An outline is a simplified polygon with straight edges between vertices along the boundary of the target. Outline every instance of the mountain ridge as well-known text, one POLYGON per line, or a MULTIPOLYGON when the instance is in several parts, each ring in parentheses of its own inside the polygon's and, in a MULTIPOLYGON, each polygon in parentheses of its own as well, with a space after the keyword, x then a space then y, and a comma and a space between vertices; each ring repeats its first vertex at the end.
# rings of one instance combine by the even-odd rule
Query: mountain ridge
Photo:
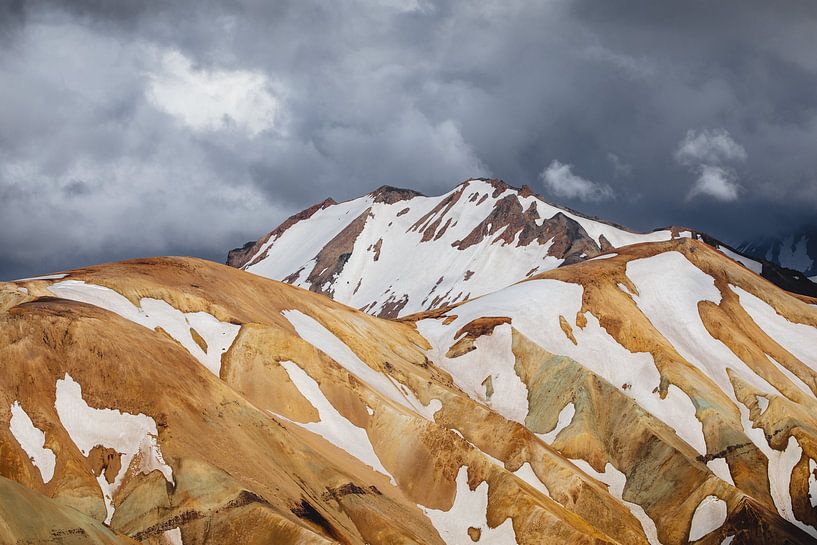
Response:
POLYGON ((633 243, 664 240, 686 236, 699 238, 788 290, 807 295, 817 296, 817 287, 795 271, 787 271, 768 262, 751 259, 705 233, 688 228, 673 226, 642 233, 551 203, 525 185, 518 189, 498 179, 468 179, 439 197, 427 197, 413 190, 383 186, 364 196, 339 203, 330 198, 289 217, 281 225, 258 240, 230 252, 227 263, 261 275, 305 287, 380 316, 397 317, 493 291, 542 271, 572 263, 633 243), (412 276, 413 293, 399 289, 401 272, 412 276), (485 269, 499 270, 514 269, 493 280, 486 278, 485 269), (311 241, 307 252, 293 249, 297 239, 311 241), (389 265, 377 263, 385 251, 389 265), (424 263, 421 269, 411 263, 424 263))

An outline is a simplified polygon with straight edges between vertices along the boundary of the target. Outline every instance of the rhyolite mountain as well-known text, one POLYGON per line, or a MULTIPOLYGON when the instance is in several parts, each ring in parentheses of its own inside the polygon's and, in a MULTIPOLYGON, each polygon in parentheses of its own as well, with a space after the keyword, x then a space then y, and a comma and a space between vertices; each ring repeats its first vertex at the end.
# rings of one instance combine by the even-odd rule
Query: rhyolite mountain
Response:
POLYGON ((327 201, 293 217, 263 239, 231 254, 232 267, 194 258, 164 257, 124 261, 0 284, 0 544, 320 545, 515 545, 554 544, 683 545, 808 544, 817 542, 817 299, 780 288, 760 274, 768 268, 697 232, 675 228, 642 235, 550 205, 526 189, 516 190, 496 181, 470 180, 441 198, 386 187, 347 204, 327 201), (286 274, 293 285, 261 276, 286 274))
POLYGON ((154 258, 91 267, 0 285, 0 543, 238 544, 557 544, 814 543, 817 531, 817 300, 786 292, 699 240, 683 238, 633 245, 538 274, 497 291, 398 321, 378 318, 315 293, 223 265, 190 258, 154 258))
POLYGON ((690 229, 673 227, 642 234, 550 203, 524 186, 518 190, 499 180, 470 179, 439 197, 427 197, 415 191, 384 186, 362 197, 339 204, 330 198, 294 215, 265 236, 230 252, 226 264, 328 295, 333 299, 382 317, 398 317, 483 295, 544 271, 591 258, 626 245, 691 237, 701 239, 788 290, 817 297, 817 286, 794 271, 784 270, 767 261, 751 259, 707 235, 690 229))

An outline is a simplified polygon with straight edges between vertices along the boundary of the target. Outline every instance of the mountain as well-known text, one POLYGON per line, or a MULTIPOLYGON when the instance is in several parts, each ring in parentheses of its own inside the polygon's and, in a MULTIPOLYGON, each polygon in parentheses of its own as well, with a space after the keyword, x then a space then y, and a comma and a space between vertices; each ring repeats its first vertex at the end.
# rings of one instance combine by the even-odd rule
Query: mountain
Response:
POLYGON ((817 529, 817 299, 787 293, 698 239, 683 238, 628 246, 543 273, 489 294, 398 320, 380 319, 315 293, 222 265, 191 258, 155 258, 103 265, 0 285, 0 535, 4 543, 289 544, 683 544, 814 543, 817 529))
POLYGON ((817 225, 811 225, 802 227, 793 233, 782 237, 761 237, 743 242, 738 248, 741 253, 775 263, 776 265, 801 272, 805 275, 813 278, 817 277, 817 225))
POLYGON ((817 297, 817 287, 803 277, 799 279, 769 263, 749 259, 708 235, 685 228, 672 227, 642 234, 549 203, 526 186, 516 189, 499 180, 471 179, 439 197, 426 197, 414 191, 383 186, 367 196, 341 203, 328 199, 291 217, 267 235, 230 252, 226 263, 250 272, 326 294, 336 300, 381 317, 399 317, 480 296, 545 271, 585 260, 630 244, 665 241, 692 236, 705 241, 788 290, 817 297))

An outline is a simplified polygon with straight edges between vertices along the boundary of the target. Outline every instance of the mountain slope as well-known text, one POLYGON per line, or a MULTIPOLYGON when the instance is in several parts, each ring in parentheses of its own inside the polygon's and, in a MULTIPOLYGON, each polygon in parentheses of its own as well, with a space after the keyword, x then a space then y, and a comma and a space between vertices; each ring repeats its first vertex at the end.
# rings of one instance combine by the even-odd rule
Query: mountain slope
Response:
MULTIPOLYGON (((567 458, 583 460, 604 480, 616 478, 626 483, 624 497, 640 506, 657 528, 661 543, 681 541, 667 527, 693 504, 714 496, 727 503, 726 523, 746 506, 740 494, 727 499, 721 484, 733 486, 815 537, 815 467, 813 446, 817 384, 817 314, 814 300, 801 301, 776 288, 702 243, 687 240, 627 247, 613 257, 604 256, 547 273, 489 295, 417 319, 418 330, 433 344, 428 356, 452 374, 456 384, 507 417, 520 419, 567 458), (706 464, 722 484, 699 482, 693 460, 706 464), (505 329, 502 337, 486 336, 486 321, 505 329), (523 399, 527 390, 528 405, 507 406, 506 398, 523 399), (676 494, 662 494, 670 480, 682 487, 676 494), (496 373, 499 365, 511 365, 516 375, 496 373), (666 450, 679 439, 688 447, 666 450), (495 393, 515 391, 515 395, 494 398, 495 393), (633 418, 633 414, 650 413, 651 419, 633 418), (700 483, 696 494, 685 488, 700 483)), ((713 544, 731 534, 722 527, 713 544)), ((757 534, 748 542, 761 542, 757 534)))
POLYGON ((1 474, 142 542, 162 543, 176 536, 186 543, 454 543, 468 539, 467 528, 484 535, 483 543, 537 543, 550 538, 579 543, 643 543, 638 524, 605 489, 539 442, 522 427, 484 409, 452 387, 448 376, 429 363, 418 346, 426 342, 407 325, 375 319, 313 294, 223 266, 188 259, 156 259, 84 269, 66 277, 3 285, 0 308, 0 420, 1 474), (432 417, 443 408, 447 417, 468 431, 473 415, 482 413, 492 436, 501 435, 528 450, 526 468, 515 475, 432 417), (580 504, 564 506, 544 494, 536 472, 563 477, 551 490, 580 504), (124 439, 114 429, 128 429, 124 439))
POLYGON ((815 534, 817 478, 817 352, 817 301, 788 294, 700 241, 683 239, 632 246, 544 274, 483 297, 397 322, 375 318, 316 294, 228 267, 193 259, 159 258, 99 266, 0 287, 0 475, 43 495, 42 513, 55 501, 142 543, 222 543, 664 543, 811 543, 815 534))
POLYGON ((738 249, 744 254, 775 263, 778 266, 798 271, 809 277, 817 276, 817 226, 812 225, 803 227, 792 234, 785 237, 764 237, 743 242, 738 249))
POLYGON ((232 253, 228 263, 253 273, 305 287, 381 317, 392 317, 421 311, 488 293, 541 271, 597 255, 601 251, 636 242, 668 240, 674 235, 668 230, 645 235, 633 233, 552 206, 525 188, 518 190, 496 180, 468 180, 441 197, 426 197, 414 192, 385 187, 359 199, 338 204, 328 200, 293 217, 245 251, 232 253))
POLYGON ((629 244, 662 241, 694 236, 722 249, 724 253, 789 290, 817 297, 817 287, 803 278, 795 279, 771 265, 748 259, 707 235, 686 229, 672 228, 641 234, 552 205, 525 187, 517 190, 500 181, 479 179, 465 181, 447 194, 437 197, 425 197, 414 191, 383 187, 364 197, 343 203, 327 200, 297 214, 264 237, 229 253, 227 263, 259 275, 282 281, 325 294, 341 302, 382 317, 395 317, 435 308, 489 293, 541 272, 587 259, 629 244))

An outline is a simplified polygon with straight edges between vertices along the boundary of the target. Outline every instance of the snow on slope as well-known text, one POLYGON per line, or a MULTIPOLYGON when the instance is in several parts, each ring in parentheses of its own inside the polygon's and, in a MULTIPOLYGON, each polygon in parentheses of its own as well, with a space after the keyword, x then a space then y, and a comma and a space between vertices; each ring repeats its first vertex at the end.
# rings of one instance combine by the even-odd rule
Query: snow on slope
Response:
POLYGON ((639 308, 662 335, 667 338, 682 356, 706 374, 737 404, 727 369, 737 372, 742 378, 762 392, 781 396, 777 389, 755 373, 722 342, 712 337, 702 322, 697 305, 702 301, 720 302, 721 294, 715 286, 714 279, 696 267, 680 252, 665 252, 649 258, 638 259, 628 262, 625 273, 635 285, 640 295, 634 297, 639 308))
POLYGON ((495 528, 489 528, 487 521, 488 495, 488 483, 483 481, 472 491, 468 484, 468 466, 460 466, 456 479, 457 490, 454 503, 449 510, 437 510, 419 506, 424 511, 447 545, 471 545, 475 543, 481 543, 487 545, 517 545, 516 537, 511 519, 507 519, 495 528), (473 539, 469 534, 469 528, 479 529, 479 538, 473 539))
POLYGON ((710 495, 703 499, 694 512, 690 528, 689 541, 696 541, 715 530, 721 527, 726 520, 727 516, 727 503, 714 495, 710 495))
POLYGON ((802 457, 803 452, 795 436, 789 436, 786 449, 782 452, 771 447, 768 442, 762 428, 755 427, 750 417, 749 408, 742 404, 738 404, 745 433, 749 438, 768 459, 768 477, 771 496, 776 508, 781 516, 813 537, 817 538, 817 529, 798 520, 794 514, 790 488, 791 478, 794 467, 802 457))
MULTIPOLYGON (((660 376, 650 353, 632 353, 619 344, 602 328, 594 315, 585 312, 587 323, 582 329, 575 325, 575 318, 581 309, 583 289, 581 285, 547 279, 526 281, 460 305, 454 313, 458 317, 447 325, 435 319, 425 319, 417 322, 418 331, 433 345, 428 355, 430 359, 450 372, 459 385, 475 382, 469 376, 474 366, 457 365, 444 355, 455 340, 455 332, 477 318, 485 316, 506 316, 512 319, 511 325, 527 337, 551 353, 571 357, 609 382, 645 409, 672 427, 680 437, 701 453, 706 452, 702 426, 695 416, 695 408, 688 396, 678 388, 670 387, 665 399, 661 399, 658 391, 660 376), (560 316, 570 323, 576 342, 575 346, 560 328, 560 316)), ((518 417, 516 413, 496 404, 490 406, 508 418, 518 417)), ((478 349, 456 359, 486 357, 478 349)), ((475 392, 468 392, 473 397, 479 395, 475 392)))
POLYGON ((557 418, 557 422, 553 430, 543 434, 537 434, 543 441, 550 445, 553 443, 560 432, 572 423, 573 418, 575 415, 575 406, 573 402, 569 402, 560 412, 557 418))
POLYGON ((87 303, 116 313, 125 318, 153 330, 159 326, 186 349, 213 374, 219 376, 221 365, 221 357, 231 346, 240 329, 239 325, 222 322, 206 312, 183 313, 162 300, 146 298, 140 299, 140 307, 133 305, 128 299, 117 292, 105 287, 74 280, 69 280, 50 285, 49 290, 58 297, 87 303), (204 340, 206 350, 199 345, 194 338, 192 331, 196 332, 204 340))
POLYGON ((160 471, 169 483, 174 484, 172 469, 165 462, 157 442, 158 432, 154 419, 141 413, 136 415, 121 412, 114 409, 98 409, 90 407, 83 398, 81 387, 67 372, 65 378, 57 380, 55 406, 59 418, 71 439, 86 457, 90 454, 91 450, 98 445, 107 448, 111 448, 122 455, 120 468, 113 481, 109 482, 110 476, 103 472, 97 475, 97 480, 102 491, 107 511, 106 524, 110 524, 114 514, 113 495, 121 485, 133 459, 139 454, 140 464, 138 472, 147 473, 155 469, 160 471))
MULTIPOLYGON (((494 329, 492 334, 479 337, 474 344, 477 349, 455 358, 449 358, 445 354, 435 353, 435 362, 451 373, 456 385, 474 399, 489 406, 507 418, 523 424, 528 413, 528 389, 515 372, 512 345, 511 327, 507 324, 502 324, 494 329), (486 392, 489 379, 492 393, 486 392)), ((429 326, 437 322, 423 322, 429 326)))
MULTIPOLYGON (((502 361, 501 347, 494 339, 492 347, 486 341, 498 333, 478 338, 474 343, 476 349, 454 358, 445 355, 457 340, 456 333, 476 319, 487 317, 510 317, 512 327, 549 352, 570 357, 609 382, 647 411, 674 429, 679 436, 702 455, 708 454, 703 428, 690 397, 678 386, 670 383, 664 400, 657 394, 660 376, 650 353, 631 353, 606 332, 592 313, 584 312, 586 324, 579 328, 575 318, 582 308, 584 286, 552 279, 537 279, 520 283, 459 305, 441 317, 423 319, 417 322, 418 331, 432 344, 428 357, 451 373, 456 383, 477 400, 480 394, 478 385, 486 367, 502 361), (576 343, 572 342, 560 326, 560 319, 569 325, 576 343)), ((739 377, 758 392, 760 413, 765 412, 774 398, 782 395, 777 388, 758 375, 728 347, 709 333, 701 317, 699 302, 721 303, 721 295, 714 278, 697 267, 679 251, 666 251, 650 257, 633 259, 626 263, 625 273, 637 290, 633 293, 620 283, 618 288, 632 297, 638 308, 678 353, 712 380, 734 404, 742 416, 743 431, 769 460, 767 469, 774 505, 782 516, 813 536, 816 530, 796 519, 789 490, 792 471, 803 451, 792 436, 785 451, 772 449, 761 429, 750 420, 748 407, 739 401, 729 373, 739 377)), ((816 365, 817 328, 787 321, 763 301, 734 286, 730 286, 755 322, 795 356, 812 366, 816 365)), ((569 403, 561 412, 553 431, 539 436, 549 443, 555 441, 556 435, 570 423, 575 407, 569 403)), ((713 458, 706 464, 723 482, 734 483, 729 467, 724 458, 713 458)), ((505 416, 519 420, 514 411, 489 400, 484 402, 505 416)), ((797 387, 808 390, 803 381, 778 365, 797 387)))
POLYGON ((774 309, 757 297, 738 287, 729 286, 738 295, 741 304, 753 319, 764 331, 775 339, 786 350, 816 371, 817 371, 817 328, 802 324, 793 323, 776 313, 774 309))
POLYGON ((427 405, 422 404, 406 386, 373 369, 365 363, 344 343, 325 327, 313 318, 297 310, 290 310, 283 313, 284 317, 293 325, 299 336, 329 356, 353 375, 386 398, 411 410, 430 421, 434 421, 434 413, 441 408, 441 401, 433 400, 427 405))
POLYGON ((258 275, 280 280, 297 271, 311 262, 327 242, 333 238, 352 221, 372 205, 372 197, 366 196, 358 199, 333 205, 321 210, 306 221, 299 222, 290 227, 283 236, 270 240, 260 248, 257 256, 262 255, 274 246, 274 253, 248 269, 258 275))
POLYGON ((40 472, 43 482, 47 484, 53 478, 56 461, 54 452, 49 448, 45 447, 45 433, 35 426, 29 416, 16 400, 11 407, 11 416, 9 428, 12 434, 40 472))
POLYGON ((305 423, 295 423, 299 426, 320 435, 334 445, 342 449, 379 472, 389 477, 393 485, 398 485, 392 476, 383 466, 376 454, 365 430, 358 427, 341 415, 329 401, 320 389, 316 381, 295 363, 282 360, 281 364, 287 373, 290 379, 304 396, 317 409, 319 416, 319 422, 305 423))
POLYGON ((718 245, 717 249, 732 259, 740 263, 757 274, 762 274, 762 264, 757 261, 737 253, 724 246, 718 245))
POLYGON ((572 462, 586 473, 598 480, 608 485, 608 489, 612 495, 620 500, 629 508, 631 512, 640 522, 650 545, 661 545, 657 533, 657 529, 655 523, 644 510, 640 505, 623 499, 623 493, 627 481, 626 477, 623 473, 608 462, 603 473, 597 472, 587 461, 580 459, 573 459, 572 462))
POLYGON ((794 232, 786 236, 766 236, 744 242, 737 248, 739 252, 769 261, 783 267, 803 272, 810 276, 817 274, 817 225, 806 225, 799 228, 794 232))
POLYGON ((377 192, 355 200, 325 207, 272 236, 249 257, 243 267, 250 272, 329 294, 336 300, 371 313, 386 316, 404 315, 482 295, 516 282, 533 274, 558 267, 567 259, 578 260, 593 256, 607 243, 617 246, 641 242, 670 240, 673 236, 669 230, 637 234, 555 207, 525 189, 517 190, 497 181, 469 180, 443 196, 431 197, 416 195, 400 200, 377 198, 377 192))

